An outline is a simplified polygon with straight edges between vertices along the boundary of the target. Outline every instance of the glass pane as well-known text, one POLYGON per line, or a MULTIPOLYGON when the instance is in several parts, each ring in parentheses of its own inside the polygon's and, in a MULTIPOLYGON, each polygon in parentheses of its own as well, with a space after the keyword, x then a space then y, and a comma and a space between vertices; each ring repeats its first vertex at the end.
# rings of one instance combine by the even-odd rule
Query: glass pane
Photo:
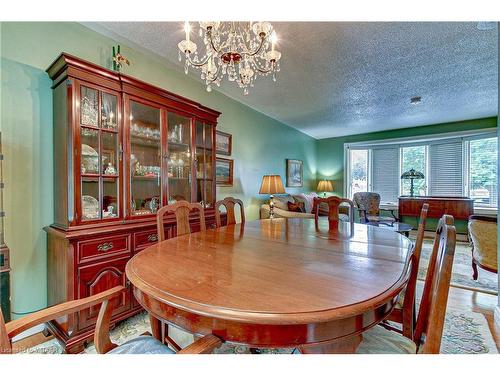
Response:
POLYGON ((118 148, 118 138, 117 133, 102 132, 102 150, 101 154, 102 160, 101 166, 103 175, 118 175, 118 156, 117 152, 118 148))
POLYGON ((212 181, 210 180, 205 180, 205 192, 204 203, 205 203, 204 207, 209 208, 213 206, 214 200, 213 192, 212 187, 212 181))
POLYGON ((196 202, 197 202, 201 203, 204 199, 204 180, 200 179, 197 179, 197 193, 196 202))
POLYGON ((81 120, 81 124, 85 125, 98 127, 98 91, 94 89, 83 86, 81 86, 80 114, 81 120))
MULTIPOLYGON (((413 169, 418 172, 421 172, 426 177, 425 146, 415 146, 411 147, 406 147, 402 148, 401 174, 410 170, 413 169)), ((422 179, 413 179, 414 191, 414 195, 419 196, 426 196, 426 178, 422 179)), ((411 185, 411 180, 401 179, 402 195, 410 195, 411 185)))
POLYGON ((118 197, 118 180, 113 178, 103 178, 103 203, 102 208, 103 206, 102 217, 105 218, 112 218, 118 216, 118 207, 119 209, 118 202, 119 202, 118 197))
POLYGON ((204 146, 203 127, 203 123, 202 123, 198 121, 196 123, 196 145, 200 147, 202 147, 204 146))
POLYGON ((131 204, 132 214, 137 215, 155 213, 160 205, 161 199, 161 172, 160 111, 161 110, 132 101, 130 102, 131 120, 131 130, 130 128, 131 148, 130 172, 131 178, 131 204))
POLYGON ((474 199, 476 205, 481 206, 490 206, 497 207, 497 190, 498 186, 497 167, 497 157, 498 151, 497 138, 490 138, 470 141, 470 193, 470 197, 474 199))
POLYGON ((99 156, 98 152, 99 148, 99 137, 98 139, 99 131, 97 130, 81 127, 81 170, 82 174, 99 174, 99 156))
POLYGON ((117 97, 114 95, 102 92, 102 97, 101 120, 101 127, 106 129, 117 130, 117 97))
POLYGON ((368 150, 350 150, 350 175, 351 199, 353 194, 357 192, 364 192, 368 191, 368 150))
POLYGON ((168 201, 171 203, 181 200, 191 201, 191 168, 190 127, 191 119, 174 113, 168 113, 168 141, 169 158, 168 162, 169 194, 168 201))
POLYGON ((212 126, 207 124, 205 124, 205 147, 209 149, 212 149, 212 126))
POLYGON ((204 177, 204 149, 199 147, 196 150, 196 178, 199 179, 203 179, 204 177))
POLYGON ((83 178, 81 187, 82 193, 82 220, 95 220, 100 218, 99 191, 99 184, 97 178, 83 178))
POLYGON ((205 153, 204 164, 205 174, 205 178, 208 179, 213 179, 212 164, 212 151, 206 150, 205 153))
POLYGON ((170 112, 168 114, 168 139, 169 143, 178 143, 186 145, 189 145, 190 141, 190 127, 191 119, 186 117, 170 112))

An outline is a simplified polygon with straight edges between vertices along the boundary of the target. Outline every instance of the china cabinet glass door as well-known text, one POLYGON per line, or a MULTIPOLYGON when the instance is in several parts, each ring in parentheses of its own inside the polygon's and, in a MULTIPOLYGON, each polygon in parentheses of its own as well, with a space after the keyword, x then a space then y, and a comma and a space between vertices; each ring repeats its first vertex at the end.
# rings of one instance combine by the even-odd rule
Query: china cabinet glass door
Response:
POLYGON ((135 215, 154 214, 162 204, 161 157, 161 114, 160 109, 131 100, 130 101, 130 129, 130 196, 131 214, 135 215))
POLYGON ((191 155, 191 118, 177 114, 173 112, 168 112, 167 118, 168 128, 168 162, 167 166, 168 186, 168 205, 181 200, 191 201, 192 160, 191 155))
POLYGON ((205 207, 212 207, 214 203, 213 184, 213 174, 212 165, 213 155, 212 132, 212 126, 204 123, 200 121, 196 121, 196 174, 197 202, 199 202, 205 207))
POLYGON ((80 108, 79 117, 81 150, 80 155, 81 203, 82 221, 88 221, 117 218, 120 214, 119 197, 120 186, 119 181, 119 143, 117 113, 118 115, 118 96, 112 93, 105 92, 95 88, 80 85, 80 108))

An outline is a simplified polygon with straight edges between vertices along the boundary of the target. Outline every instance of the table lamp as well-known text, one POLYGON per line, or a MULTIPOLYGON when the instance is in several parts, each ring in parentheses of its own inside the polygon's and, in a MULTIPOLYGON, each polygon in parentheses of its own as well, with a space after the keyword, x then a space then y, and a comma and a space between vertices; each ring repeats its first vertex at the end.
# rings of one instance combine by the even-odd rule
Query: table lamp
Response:
POLYGON ((274 194, 282 194, 286 193, 281 179, 280 175, 264 175, 262 181, 260 189, 259 194, 270 194, 270 219, 274 219, 274 201, 273 203, 274 194))
POLYGON ((424 179, 424 174, 415 170, 416 169, 410 169, 409 171, 405 172, 401 175, 401 179, 410 179, 410 196, 413 197, 414 195, 414 180, 417 179, 424 179))
POLYGON ((318 192, 322 192, 324 193, 324 197, 326 197, 326 192, 333 192, 333 185, 332 181, 328 180, 324 179, 326 180, 320 180, 318 184, 317 189, 318 192))

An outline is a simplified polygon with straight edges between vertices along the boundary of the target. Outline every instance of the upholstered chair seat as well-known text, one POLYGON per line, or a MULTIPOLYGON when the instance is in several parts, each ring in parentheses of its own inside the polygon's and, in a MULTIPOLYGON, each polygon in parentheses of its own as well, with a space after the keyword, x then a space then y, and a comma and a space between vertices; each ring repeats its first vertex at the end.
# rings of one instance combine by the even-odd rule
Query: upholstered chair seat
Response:
POLYGON ((176 353, 158 340, 153 337, 149 336, 139 336, 109 351, 108 354, 174 354, 176 353))
POLYGON ((363 333, 363 339, 357 350, 357 354, 416 354, 417 348, 415 343, 410 339, 394 331, 389 330, 379 325, 377 325, 363 333))

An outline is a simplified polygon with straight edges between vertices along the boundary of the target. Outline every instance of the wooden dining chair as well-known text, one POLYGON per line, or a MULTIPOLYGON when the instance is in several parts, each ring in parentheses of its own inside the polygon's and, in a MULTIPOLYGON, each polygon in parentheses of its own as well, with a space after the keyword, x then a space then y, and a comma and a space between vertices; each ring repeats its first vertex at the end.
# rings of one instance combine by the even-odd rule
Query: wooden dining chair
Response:
POLYGON ((193 211, 197 211, 199 215, 200 230, 202 231, 206 230, 204 210, 200 203, 190 203, 186 201, 179 201, 173 204, 164 206, 157 211, 157 223, 158 241, 162 241, 166 239, 164 227, 165 215, 173 213, 176 218, 176 235, 179 236, 191 233, 191 229, 189 221, 190 213, 193 211))
POLYGON ((352 201, 346 198, 342 198, 335 196, 329 196, 331 197, 323 198, 315 197, 313 201, 313 206, 314 218, 316 226, 318 225, 319 213, 319 207, 321 203, 326 203, 328 206, 328 220, 330 224, 330 228, 333 221, 338 223, 340 219, 339 214, 339 207, 342 203, 346 203, 350 205, 348 218, 350 223, 353 224, 354 222, 354 205, 352 201))
MULTIPOLYGON (((0 354, 9 354, 13 352, 12 345, 12 339, 26 330, 54 319, 78 312, 96 305, 101 304, 94 334, 94 342, 97 353, 102 354, 106 353, 111 354, 175 354, 175 352, 152 336, 140 336, 118 346, 110 340, 109 329, 113 306, 112 298, 120 298, 126 288, 121 285, 95 295, 78 300, 68 301, 31 314, 5 324, 3 316, 0 309, 0 354)), ((213 335, 207 335, 181 350, 176 354, 199 354, 210 353, 222 344, 222 340, 213 335)))
POLYGON ((226 208, 226 213, 227 217, 226 221, 228 225, 236 224, 235 209, 236 204, 239 204, 240 208, 240 212, 241 222, 244 223, 245 219, 244 207, 243 203, 240 199, 236 199, 231 197, 227 197, 222 200, 215 203, 215 212, 216 224, 217 228, 221 227, 220 207, 223 206, 226 208))
POLYGON ((445 318, 452 269, 456 242, 456 232, 453 217, 449 215, 443 215, 439 222, 436 232, 436 236, 423 289, 421 302, 419 308, 413 341, 396 332, 377 325, 363 333, 363 339, 356 353, 361 354, 381 354, 385 353, 396 354, 413 354, 417 353, 430 354, 439 354, 445 318))
POLYGON ((413 337, 416 321, 416 307, 415 300, 416 286, 418 275, 419 265, 423 243, 426 222, 429 205, 427 203, 423 204, 420 216, 417 235, 410 261, 410 274, 407 286, 401 293, 399 296, 395 307, 387 319, 387 321, 391 321, 402 325, 402 329, 400 330, 391 326, 386 326, 386 328, 394 330, 401 333, 409 339, 413 339, 413 337))

